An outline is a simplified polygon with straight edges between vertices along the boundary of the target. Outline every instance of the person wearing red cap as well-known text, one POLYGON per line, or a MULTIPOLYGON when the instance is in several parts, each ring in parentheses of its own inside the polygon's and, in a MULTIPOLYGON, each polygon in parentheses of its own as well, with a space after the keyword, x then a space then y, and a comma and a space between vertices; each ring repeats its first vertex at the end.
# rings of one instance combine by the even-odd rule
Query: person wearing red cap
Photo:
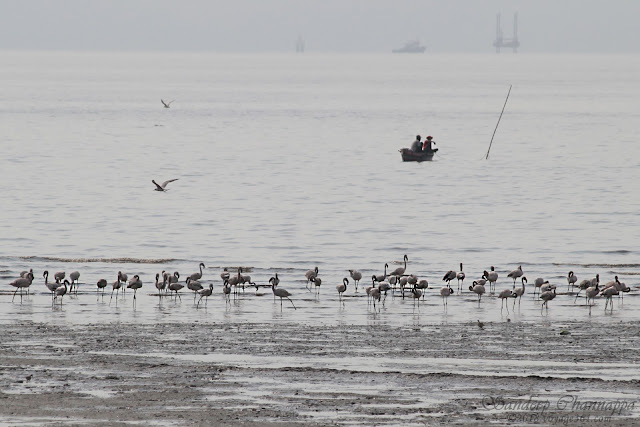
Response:
POLYGON ((432 145, 435 144, 435 141, 431 140, 434 138, 431 136, 427 136, 424 141, 423 148, 422 146, 422 151, 432 151, 433 149, 432 145))

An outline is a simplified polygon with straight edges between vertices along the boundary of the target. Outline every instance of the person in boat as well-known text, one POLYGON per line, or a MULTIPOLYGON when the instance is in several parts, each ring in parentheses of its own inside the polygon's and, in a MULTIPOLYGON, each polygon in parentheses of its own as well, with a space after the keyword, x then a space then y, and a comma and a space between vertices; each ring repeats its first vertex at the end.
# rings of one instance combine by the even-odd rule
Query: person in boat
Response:
POLYGON ((427 136, 424 141, 424 144, 422 148, 423 151, 433 151, 433 146, 435 143, 432 136, 427 136))
POLYGON ((422 152, 422 147, 421 136, 417 134, 416 139, 412 144, 411 149, 411 151, 416 152, 422 152))

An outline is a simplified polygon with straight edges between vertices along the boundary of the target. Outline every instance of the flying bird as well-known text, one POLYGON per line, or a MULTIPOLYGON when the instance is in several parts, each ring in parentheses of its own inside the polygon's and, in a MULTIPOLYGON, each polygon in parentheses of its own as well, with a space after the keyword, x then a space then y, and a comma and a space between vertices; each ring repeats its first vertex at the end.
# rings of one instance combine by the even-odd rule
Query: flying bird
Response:
POLYGON ((173 100, 167 103, 165 101, 161 99, 162 105, 163 103, 164 108, 170 108, 170 104, 175 101, 173 101, 173 100))
POLYGON ((159 191, 163 192, 167 191, 166 186, 171 182, 178 180, 179 179, 171 179, 162 183, 161 185, 159 184, 154 180, 152 180, 152 184, 153 182, 156 186, 157 187, 153 190, 155 191, 159 191))

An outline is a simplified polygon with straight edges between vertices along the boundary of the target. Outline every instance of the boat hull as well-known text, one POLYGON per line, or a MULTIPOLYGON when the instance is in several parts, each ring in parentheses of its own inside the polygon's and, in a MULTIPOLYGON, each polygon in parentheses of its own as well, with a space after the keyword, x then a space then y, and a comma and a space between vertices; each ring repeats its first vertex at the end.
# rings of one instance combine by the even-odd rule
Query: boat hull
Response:
POLYGON ((430 161, 433 159, 434 155, 439 149, 430 150, 419 152, 415 152, 407 148, 402 148, 404 149, 398 150, 401 152, 402 160, 405 162, 416 161, 414 162, 430 161))

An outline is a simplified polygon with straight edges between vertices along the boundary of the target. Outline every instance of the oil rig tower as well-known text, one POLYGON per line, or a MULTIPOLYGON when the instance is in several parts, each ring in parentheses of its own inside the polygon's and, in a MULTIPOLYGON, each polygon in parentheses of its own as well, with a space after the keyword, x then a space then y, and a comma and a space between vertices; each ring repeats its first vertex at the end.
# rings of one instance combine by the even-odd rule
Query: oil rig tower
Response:
POLYGON ((493 44, 496 49, 496 53, 500 53, 501 48, 513 48, 513 53, 517 53, 517 49, 520 45, 518 38, 517 32, 518 26, 518 15, 516 12, 514 15, 514 21, 513 37, 510 39, 504 38, 501 26, 501 17, 500 13, 497 14, 496 33, 496 39, 493 44))

